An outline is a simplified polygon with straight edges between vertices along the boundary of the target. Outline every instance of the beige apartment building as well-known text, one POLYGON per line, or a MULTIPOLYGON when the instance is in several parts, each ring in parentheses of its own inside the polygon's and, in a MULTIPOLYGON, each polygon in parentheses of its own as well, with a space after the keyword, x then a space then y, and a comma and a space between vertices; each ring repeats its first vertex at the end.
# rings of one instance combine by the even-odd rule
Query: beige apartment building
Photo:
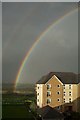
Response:
POLYGON ((79 111, 80 100, 79 96, 80 98, 80 84, 78 79, 76 78, 78 78, 76 74, 67 72, 50 72, 50 73, 42 77, 36 84, 37 101, 37 106, 41 108, 48 105, 53 108, 55 108, 61 112, 63 112, 67 110, 79 111))

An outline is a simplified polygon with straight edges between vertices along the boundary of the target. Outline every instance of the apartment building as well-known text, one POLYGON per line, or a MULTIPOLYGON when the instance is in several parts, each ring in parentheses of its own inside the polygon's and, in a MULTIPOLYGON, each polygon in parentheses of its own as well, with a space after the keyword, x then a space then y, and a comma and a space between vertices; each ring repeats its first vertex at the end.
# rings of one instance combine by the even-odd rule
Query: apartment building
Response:
POLYGON ((41 108, 48 105, 53 108, 55 108, 61 112, 63 112, 67 110, 79 111, 78 110, 78 106, 80 99, 79 100, 80 94, 80 86, 79 82, 77 78, 78 78, 76 74, 67 72, 50 72, 50 73, 42 77, 36 84, 37 101, 37 106, 41 108))

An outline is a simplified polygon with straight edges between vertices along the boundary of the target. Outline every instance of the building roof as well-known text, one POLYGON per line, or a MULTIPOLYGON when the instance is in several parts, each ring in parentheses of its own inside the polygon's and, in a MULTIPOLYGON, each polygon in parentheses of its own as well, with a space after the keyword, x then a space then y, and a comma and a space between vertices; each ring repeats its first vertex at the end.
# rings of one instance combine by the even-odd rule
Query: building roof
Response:
POLYGON ((76 74, 71 72, 51 72, 41 78, 36 84, 46 84, 44 83, 49 82, 47 81, 53 77, 51 76, 55 76, 54 75, 64 84, 78 84, 80 81, 80 74, 76 74))
POLYGON ((39 108, 38 110, 38 114, 41 115, 42 118, 52 119, 53 118, 57 119, 58 118, 63 118, 63 115, 60 113, 55 109, 47 105, 48 106, 42 107, 44 108, 39 108))

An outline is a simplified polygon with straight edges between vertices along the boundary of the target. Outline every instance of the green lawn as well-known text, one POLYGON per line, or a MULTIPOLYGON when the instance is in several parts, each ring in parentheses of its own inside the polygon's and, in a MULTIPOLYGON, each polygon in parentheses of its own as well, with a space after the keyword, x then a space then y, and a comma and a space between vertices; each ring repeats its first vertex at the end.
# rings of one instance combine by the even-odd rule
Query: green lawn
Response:
POLYGON ((2 108, 2 118, 33 118, 33 116, 31 112, 29 112, 28 108, 24 105, 3 105, 2 108))
POLYGON ((6 94, 2 95, 2 100, 3 104, 16 104, 23 103, 27 100, 29 100, 34 101, 35 99, 35 95, 33 94, 24 95, 16 94, 6 94))
POLYGON ((31 118, 33 118, 33 114, 30 112, 28 107, 30 107, 26 105, 28 104, 25 104, 25 101, 28 100, 34 101, 35 97, 34 95, 21 95, 9 94, 5 94, 4 96, 3 94, 3 98, 2 102, 3 100, 2 111, 2 118, 28 118, 26 119, 31 118))

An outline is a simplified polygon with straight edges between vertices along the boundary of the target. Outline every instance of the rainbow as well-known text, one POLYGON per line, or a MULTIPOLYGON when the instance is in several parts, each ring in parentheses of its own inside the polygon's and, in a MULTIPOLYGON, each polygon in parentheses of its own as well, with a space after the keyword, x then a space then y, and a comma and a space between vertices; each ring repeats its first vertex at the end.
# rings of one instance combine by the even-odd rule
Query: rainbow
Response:
POLYGON ((29 58, 32 53, 32 52, 35 48, 39 42, 39 41, 43 39, 40 39, 44 37, 42 36, 45 36, 51 28, 59 22, 66 16, 67 16, 75 11, 79 10, 76 8, 75 9, 67 13, 61 17, 53 23, 49 25, 46 29, 47 30, 44 30, 36 40, 35 42, 26 54, 22 61, 19 69, 15 80, 14 86, 14 90, 15 90, 19 81, 20 77, 21 74, 26 62, 27 62, 29 58))

